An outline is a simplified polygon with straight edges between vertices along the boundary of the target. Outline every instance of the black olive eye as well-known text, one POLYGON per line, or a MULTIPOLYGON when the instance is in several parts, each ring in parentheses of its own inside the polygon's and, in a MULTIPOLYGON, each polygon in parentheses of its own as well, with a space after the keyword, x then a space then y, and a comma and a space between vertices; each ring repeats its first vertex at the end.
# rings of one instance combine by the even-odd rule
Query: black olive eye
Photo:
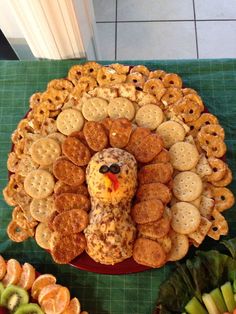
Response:
POLYGON ((108 172, 109 171, 109 167, 106 165, 102 165, 99 170, 100 173, 104 174, 108 172))
POLYGON ((119 165, 114 163, 114 164, 111 165, 109 169, 110 169, 110 173, 111 172, 114 174, 118 174, 120 171, 120 166, 119 165))

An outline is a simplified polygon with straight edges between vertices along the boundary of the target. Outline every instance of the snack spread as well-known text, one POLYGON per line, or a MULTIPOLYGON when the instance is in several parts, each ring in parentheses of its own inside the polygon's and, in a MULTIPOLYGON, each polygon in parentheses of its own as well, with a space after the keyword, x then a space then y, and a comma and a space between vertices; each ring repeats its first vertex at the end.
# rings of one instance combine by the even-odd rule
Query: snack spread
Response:
POLYGON ((19 243, 30 237, 34 237, 39 246, 50 251, 55 263, 68 263, 84 251, 97 262, 112 265, 131 257, 138 263, 152 267, 162 267, 166 262, 182 259, 187 253, 190 245, 199 246, 207 235, 216 240, 228 233, 228 225, 223 215, 224 211, 233 206, 235 197, 226 186, 232 182, 232 172, 222 157, 226 151, 224 131, 215 115, 204 112, 204 105, 201 98, 194 89, 184 87, 180 76, 157 69, 153 71, 142 65, 131 67, 119 63, 104 67, 96 62, 88 62, 83 65, 75 65, 69 70, 67 78, 56 79, 48 83, 46 91, 36 93, 30 97, 30 110, 26 117, 19 123, 12 135, 13 148, 8 157, 7 166, 10 173, 9 182, 3 192, 6 202, 13 207, 12 219, 7 228, 9 238, 19 243))
POLYGON ((23 314, 28 314, 32 313, 39 314, 89 314, 85 311, 81 311, 81 306, 79 300, 75 297, 71 299, 69 290, 65 287, 57 283, 57 278, 50 274, 38 275, 34 267, 28 263, 21 265, 17 260, 13 259, 6 261, 0 255, 0 306, 7 308, 10 313, 23 314))

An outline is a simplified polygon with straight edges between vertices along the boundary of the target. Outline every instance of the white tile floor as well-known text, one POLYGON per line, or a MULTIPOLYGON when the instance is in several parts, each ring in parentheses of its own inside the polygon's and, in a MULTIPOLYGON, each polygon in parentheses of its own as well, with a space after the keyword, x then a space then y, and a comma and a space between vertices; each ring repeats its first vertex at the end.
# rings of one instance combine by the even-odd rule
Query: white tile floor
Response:
POLYGON ((147 59, 184 59, 207 58, 236 58, 236 0, 117 0, 93 0, 94 4, 95 15, 97 23, 97 32, 99 41, 101 60, 113 60, 117 59, 122 60, 147 59))

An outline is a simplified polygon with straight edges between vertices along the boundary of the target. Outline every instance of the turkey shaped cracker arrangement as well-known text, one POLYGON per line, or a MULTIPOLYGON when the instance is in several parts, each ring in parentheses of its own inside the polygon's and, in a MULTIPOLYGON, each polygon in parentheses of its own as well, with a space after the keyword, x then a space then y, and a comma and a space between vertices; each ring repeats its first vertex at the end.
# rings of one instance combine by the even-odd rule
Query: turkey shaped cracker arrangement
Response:
POLYGON ((120 64, 113 64, 105 67, 92 61, 81 65, 75 65, 69 70, 67 79, 55 79, 48 83, 46 91, 33 94, 30 99, 30 110, 26 118, 21 121, 12 135, 13 149, 9 155, 7 164, 10 175, 9 182, 3 192, 5 200, 13 208, 12 219, 7 228, 8 237, 17 243, 34 236, 39 246, 50 251, 55 263, 68 263, 84 251, 95 261, 107 265, 113 265, 130 257, 140 264, 152 267, 162 267, 166 262, 179 260, 187 254, 190 245, 199 246, 207 235, 216 240, 228 233, 228 225, 222 213, 234 205, 234 196, 226 186, 232 181, 232 172, 226 163, 221 159, 225 154, 224 131, 214 115, 204 112, 203 102, 195 90, 183 87, 181 78, 177 74, 167 73, 161 70, 150 71, 143 65, 131 67, 120 64))

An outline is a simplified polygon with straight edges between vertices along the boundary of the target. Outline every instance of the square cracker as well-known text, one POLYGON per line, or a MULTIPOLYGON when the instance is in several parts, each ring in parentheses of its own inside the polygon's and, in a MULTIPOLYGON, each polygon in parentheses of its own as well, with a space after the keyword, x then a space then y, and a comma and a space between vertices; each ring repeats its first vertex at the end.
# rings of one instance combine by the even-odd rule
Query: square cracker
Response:
POLYGON ((200 225, 199 226, 197 230, 190 234, 188 234, 188 236, 191 240, 191 241, 195 247, 197 247, 202 243, 206 236, 208 232, 211 227, 212 223, 206 218, 205 217, 201 217, 200 225))

